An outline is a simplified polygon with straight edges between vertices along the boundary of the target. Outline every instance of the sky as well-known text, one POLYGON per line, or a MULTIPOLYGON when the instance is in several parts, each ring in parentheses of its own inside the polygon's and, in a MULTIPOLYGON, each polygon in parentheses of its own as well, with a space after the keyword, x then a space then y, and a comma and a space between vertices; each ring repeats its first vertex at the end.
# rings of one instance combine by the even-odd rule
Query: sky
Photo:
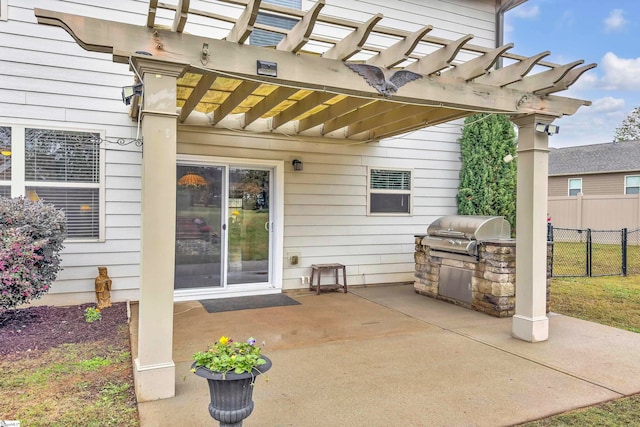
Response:
POLYGON ((640 105, 640 0, 530 0, 505 14, 505 32, 504 43, 514 42, 514 46, 509 52, 529 56, 548 50, 552 53, 544 59, 555 63, 564 64, 583 59, 585 64, 596 63, 597 67, 586 72, 568 91, 558 92, 557 95, 589 100, 593 104, 588 107, 581 107, 576 114, 559 119, 553 123, 560 125, 560 133, 549 138, 550 146, 556 148, 612 142, 615 130, 632 110, 640 105))

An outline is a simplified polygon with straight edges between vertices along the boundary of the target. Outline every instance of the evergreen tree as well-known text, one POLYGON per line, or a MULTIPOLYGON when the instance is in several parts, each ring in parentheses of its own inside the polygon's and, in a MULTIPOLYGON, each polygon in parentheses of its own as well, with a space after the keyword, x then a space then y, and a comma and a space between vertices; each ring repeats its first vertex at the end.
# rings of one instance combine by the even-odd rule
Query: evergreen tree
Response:
POLYGON ((622 122, 620 126, 616 128, 614 135, 614 141, 619 141, 640 140, 640 107, 636 107, 622 122))
POLYGON ((516 190, 517 176, 516 161, 505 162, 504 157, 508 155, 515 156, 516 152, 516 139, 513 125, 505 115, 482 113, 466 118, 462 136, 460 140, 462 165, 458 193, 458 213, 464 215, 477 215, 504 216, 515 231, 516 207, 516 190))

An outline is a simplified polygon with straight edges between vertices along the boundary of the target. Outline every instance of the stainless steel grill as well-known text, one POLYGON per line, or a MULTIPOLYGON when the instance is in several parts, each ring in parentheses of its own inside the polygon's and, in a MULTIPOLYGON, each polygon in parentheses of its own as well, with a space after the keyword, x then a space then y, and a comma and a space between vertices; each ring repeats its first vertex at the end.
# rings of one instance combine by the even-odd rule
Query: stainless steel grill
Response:
POLYGON ((441 251, 447 253, 478 257, 478 244, 484 240, 509 239, 511 235, 511 228, 509 223, 503 216, 482 216, 452 215, 441 217, 431 223, 427 229, 427 235, 422 239, 422 244, 430 247, 431 251, 441 251))

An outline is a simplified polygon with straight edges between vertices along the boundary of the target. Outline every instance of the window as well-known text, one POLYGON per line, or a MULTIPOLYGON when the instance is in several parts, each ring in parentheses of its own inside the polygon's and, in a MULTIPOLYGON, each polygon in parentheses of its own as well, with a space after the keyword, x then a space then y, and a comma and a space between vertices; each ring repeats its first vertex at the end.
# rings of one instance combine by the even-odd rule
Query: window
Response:
POLYGON ((411 202, 412 196, 412 172, 408 170, 378 169, 371 168, 369 171, 368 183, 369 197, 369 214, 399 214, 410 215, 412 212, 411 202))
POLYGON ((625 194, 640 194, 640 175, 637 175, 633 176, 626 176, 625 179, 625 194))
MULTIPOLYGON (((293 28, 298 21, 295 19, 277 15, 260 12, 257 17, 256 23, 267 25, 288 30, 293 28)), ((251 34, 249 41, 251 45, 262 46, 276 46, 285 35, 259 29, 254 29, 251 34)), ((281 6, 298 9, 301 9, 301 0, 264 0, 263 3, 268 3, 281 6)))
POLYGON ((8 0, 0 0, 0 21, 7 21, 8 19, 8 0))
POLYGON ((93 132, 29 128, 19 126, 7 127, 0 126, 0 195, 5 196, 18 195, 52 204, 65 212, 69 239, 97 240, 102 238, 103 230, 103 202, 104 198, 103 177, 103 155, 99 143, 101 134, 93 132), (11 168, 12 163, 18 167, 11 168))
POLYGON ((581 193, 582 193, 582 179, 580 178, 573 178, 568 180, 568 195, 571 196, 575 196, 581 193))

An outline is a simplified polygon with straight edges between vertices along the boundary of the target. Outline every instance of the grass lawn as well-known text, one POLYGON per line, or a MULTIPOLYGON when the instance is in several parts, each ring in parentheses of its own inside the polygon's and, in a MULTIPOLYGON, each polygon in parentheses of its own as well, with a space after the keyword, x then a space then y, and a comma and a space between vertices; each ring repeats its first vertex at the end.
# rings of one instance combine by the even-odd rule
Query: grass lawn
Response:
MULTIPOLYGON (((552 311, 566 315, 640 333, 640 276, 620 277, 620 276, 609 277, 553 279, 550 305, 552 311)), ((566 426, 584 427, 593 426, 640 426, 640 394, 629 397, 617 399, 603 404, 566 413, 521 425, 527 427, 566 426)))

